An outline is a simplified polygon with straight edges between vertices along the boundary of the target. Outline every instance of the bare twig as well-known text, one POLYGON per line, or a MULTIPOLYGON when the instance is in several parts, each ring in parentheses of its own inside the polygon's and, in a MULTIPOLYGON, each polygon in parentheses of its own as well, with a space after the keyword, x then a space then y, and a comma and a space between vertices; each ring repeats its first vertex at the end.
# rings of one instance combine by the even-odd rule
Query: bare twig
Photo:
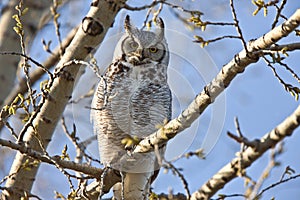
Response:
POLYGON ((143 10, 148 8, 152 8, 157 5, 159 4, 163 4, 170 7, 174 9, 177 9, 183 12, 184 12, 197 15, 202 15, 203 13, 199 11, 195 10, 190 10, 186 9, 181 6, 176 5, 168 2, 165 0, 157 0, 159 1, 154 0, 151 4, 139 7, 132 7, 126 4, 124 7, 125 9, 135 11, 143 10))
POLYGON ((155 145, 161 146, 174 137, 180 132, 190 126, 193 121, 206 109, 225 88, 229 86, 229 85, 236 75, 243 72, 247 66, 258 61, 260 54, 256 54, 257 50, 268 48, 282 38, 286 36, 299 26, 300 22, 300 9, 298 9, 286 22, 267 33, 264 36, 250 42, 247 47, 248 51, 247 53, 245 49, 236 55, 229 63, 224 66, 215 78, 215 79, 205 86, 201 93, 197 95, 193 102, 176 118, 172 120, 165 125, 157 131, 143 139, 135 148, 134 153, 151 151, 155 145))
POLYGON ((222 194, 218 194, 219 198, 215 199, 216 200, 224 200, 225 198, 236 197, 245 197, 245 195, 241 194, 228 194, 230 195, 222 194))
POLYGON ((284 178, 285 176, 286 175, 290 175, 296 172, 295 171, 294 169, 293 169, 289 166, 288 165, 285 169, 285 170, 280 179, 281 182, 284 178))
POLYGON ((240 124, 237 117, 235 117, 235 121, 234 119, 235 123, 236 131, 238 135, 240 138, 244 138, 244 137, 241 130, 240 125, 240 124))
POLYGON ((269 186, 263 189, 255 198, 259 199, 259 197, 261 197, 263 193, 279 185, 287 182, 300 177, 300 174, 297 174, 297 175, 289 177, 289 178, 284 179, 272 184, 269 186))
POLYGON ((90 160, 94 161, 100 164, 100 160, 94 158, 85 153, 85 149, 86 149, 88 145, 97 139, 96 135, 94 135, 85 140, 81 142, 78 142, 79 138, 76 135, 76 127, 74 123, 73 126, 73 131, 71 132, 70 133, 65 123, 65 120, 63 116, 61 120, 62 126, 62 127, 67 136, 72 142, 74 145, 76 149, 76 157, 75 162, 78 163, 82 163, 82 160, 83 156, 84 156, 90 160))
POLYGON ((171 163, 176 161, 182 158, 189 158, 193 156, 195 156, 201 159, 205 159, 205 155, 204 150, 205 149, 201 148, 194 151, 191 151, 184 154, 180 155, 177 157, 176 157, 170 161, 168 162, 172 162, 171 163))
POLYGON ((238 34, 240 39, 241 39, 243 46, 246 52, 248 52, 247 45, 242 33, 242 31, 240 27, 239 22, 237 18, 236 12, 234 6, 233 0, 230 0, 230 6, 232 11, 233 19, 235 23, 235 28, 236 26, 237 32, 238 34))
POLYGON ((10 132, 13 137, 17 140, 18 136, 11 125, 10 124, 9 122, 5 121, 3 122, 10 132))
MULTIPOLYGON (((39 67, 35 70, 30 72, 29 76, 32 84, 39 80, 44 73, 45 71, 50 77, 50 73, 49 69, 56 64, 59 60, 59 55, 60 48, 58 47, 53 51, 53 55, 50 56, 46 61, 41 64, 38 65, 39 62, 36 63, 29 59, 32 57, 28 57, 28 59, 36 65, 39 67)), ((5 100, 3 105, 9 105, 15 98, 19 94, 25 94, 27 91, 26 82, 26 78, 22 78, 19 82, 12 90, 5 100)), ((64 49, 68 46, 74 37, 75 34, 78 28, 77 26, 76 28, 72 29, 68 35, 64 40, 62 44, 64 49)), ((15 55, 24 56, 15 52, 7 52, 8 55, 15 55)), ((1 54, 5 55, 5 52, 2 52, 1 54)), ((1 122, 0 124, 0 130, 1 128, 1 122)))
MULTIPOLYGON (((300 105, 289 117, 288 117, 276 127, 271 131, 263 136, 259 141, 255 148, 250 147, 246 148, 243 154, 243 169, 248 167, 268 150, 284 139, 284 138, 292 135, 294 131, 300 124, 300 105)), ((192 194, 191 200, 207 199, 212 196, 227 183, 238 176, 239 161, 240 157, 238 156, 230 161, 230 162, 221 169, 196 192, 192 194)))
POLYGON ((298 75, 294 72, 295 71, 291 69, 293 68, 290 68, 287 64, 282 62, 283 61, 278 61, 276 62, 280 64, 280 66, 283 66, 287 71, 291 73, 292 76, 296 79, 298 83, 300 83, 300 79, 298 75))
POLYGON ((90 67, 97 77, 100 78, 102 77, 100 73, 99 68, 97 65, 97 63, 91 62, 85 62, 87 61, 72 59, 74 60, 67 61, 69 62, 64 63, 63 67, 65 67, 71 65, 82 65, 90 67))
POLYGON ((267 51, 275 52, 273 51, 278 52, 284 52, 291 51, 300 50, 300 43, 298 42, 294 42, 296 43, 284 44, 279 45, 275 44, 277 45, 272 45, 271 47, 266 49, 267 50, 263 50, 263 52, 270 53, 267 51))
POLYGON ((56 35, 58 40, 60 49, 59 54, 60 52, 60 56, 61 58, 64 53, 64 48, 63 48, 61 36, 60 31, 60 22, 59 24, 58 19, 60 15, 57 11, 61 3, 59 1, 55 0, 53 0, 53 4, 50 8, 52 16, 53 16, 53 20, 55 28, 56 35))
POLYGON ((235 141, 239 143, 244 144, 247 146, 254 148, 258 145, 258 140, 248 140, 246 137, 242 136, 237 136, 233 134, 228 131, 227 134, 230 138, 234 139, 235 141))
POLYGON ((271 172, 274 167, 279 165, 279 163, 280 162, 276 161, 277 156, 281 154, 283 150, 283 142, 280 142, 279 145, 280 146, 276 149, 272 149, 270 153, 270 159, 268 164, 264 170, 263 171, 261 175, 256 182, 250 195, 247 199, 248 199, 250 200, 255 199, 255 195, 256 197, 261 187, 264 182, 269 176, 271 172))
POLYGON ((78 171, 91 176, 91 178, 94 177, 100 177, 101 173, 102 173, 102 169, 101 169, 84 164, 80 164, 70 161, 62 160, 61 161, 60 156, 53 156, 50 158, 41 153, 24 146, 24 145, 17 144, 13 142, 1 139, 0 140, 0 146, 8 147, 12 149, 16 150, 31 157, 39 160, 46 163, 54 165, 53 160, 59 164, 62 167, 66 169, 70 169, 76 171, 78 171))
POLYGON ((153 20, 155 23, 158 16, 161 12, 163 8, 163 4, 162 2, 159 6, 159 7, 153 14, 153 20))
POLYGON ((23 57, 28 60, 35 64, 37 66, 49 75, 51 79, 53 79, 53 75, 45 66, 41 64, 36 60, 31 57, 26 55, 27 54, 22 53, 12 52, 0 52, 1 55, 8 55, 19 56, 23 57))
POLYGON ((159 1, 153 0, 153 2, 151 4, 139 7, 133 7, 127 4, 124 5, 124 9, 130 10, 133 11, 138 11, 147 9, 151 8, 150 9, 159 4, 165 2, 165 0, 161 0, 159 1))
POLYGON ((183 174, 181 173, 179 169, 175 167, 172 163, 165 160, 164 161, 165 163, 161 165, 166 169, 171 169, 175 175, 176 174, 179 177, 183 185, 186 192, 186 199, 189 200, 191 195, 190 191, 188 187, 188 183, 185 178, 183 174))
POLYGON ((192 41, 196 43, 201 43, 202 47, 206 46, 210 43, 219 41, 220 40, 227 39, 225 38, 236 39, 240 39, 240 37, 238 36, 226 35, 224 36, 219 37, 212 39, 209 40, 205 40, 201 37, 199 36, 195 36, 193 37, 197 40, 192 41))
MULTIPOLYGON (((235 123, 236 131, 238 135, 239 139, 240 137, 241 139, 240 151, 238 155, 240 156, 240 161, 238 170, 237 174, 242 177, 247 175, 246 174, 246 173, 242 166, 243 166, 243 153, 247 144, 250 144, 247 138, 244 137, 241 130, 239 122, 237 117, 235 117, 235 123)), ((229 133, 228 135, 230 135, 229 133)))
POLYGON ((183 17, 177 12, 174 10, 170 10, 175 16, 176 17, 182 22, 187 25, 190 25, 189 22, 193 23, 194 27, 192 28, 198 28, 204 26, 210 25, 221 26, 234 26, 235 24, 236 23, 228 22, 220 22, 204 21, 200 20, 200 16, 199 16, 195 18, 195 16, 191 16, 193 17, 189 19, 187 19, 183 17), (196 21, 192 20, 195 19, 196 19, 196 21))
POLYGON ((151 21, 148 22, 148 20, 150 16, 151 12, 153 8, 152 6, 151 8, 149 8, 146 14, 145 19, 143 23, 142 29, 143 29, 147 26, 150 26, 151 25, 151 21))
MULTIPOLYGON (((267 66, 271 68, 275 77, 276 77, 280 84, 282 84, 285 90, 288 92, 298 100, 300 92, 300 90, 299 88, 287 83, 280 77, 275 68, 268 59, 264 56, 263 57, 263 58, 267 64, 267 66)), ((299 79, 297 75, 286 65, 279 61, 276 62, 278 62, 283 66, 290 72, 291 72, 294 78, 298 81, 299 79)))
MULTIPOLYGON (((20 0, 19 4, 14 8, 18 11, 16 15, 13 16, 13 17, 16 21, 16 25, 14 28, 15 32, 19 35, 20 40, 21 50, 22 54, 25 55, 27 54, 26 51, 24 35, 24 31, 22 21, 22 17, 25 13, 26 15, 26 8, 23 8, 23 0, 20 0)), ((34 109, 36 108, 35 102, 33 96, 33 92, 31 86, 31 81, 29 75, 29 70, 30 66, 28 62, 28 56, 24 56, 22 57, 26 59, 21 59, 21 66, 23 69, 26 78, 26 82, 28 93, 29 98, 30 96, 31 103, 34 109)))
POLYGON ((275 28, 276 24, 277 25, 279 18, 281 15, 281 13, 287 1, 288 0, 282 0, 280 7, 277 7, 276 5, 277 10, 276 15, 274 21, 275 22, 273 22, 271 27, 273 28, 271 29, 275 28))

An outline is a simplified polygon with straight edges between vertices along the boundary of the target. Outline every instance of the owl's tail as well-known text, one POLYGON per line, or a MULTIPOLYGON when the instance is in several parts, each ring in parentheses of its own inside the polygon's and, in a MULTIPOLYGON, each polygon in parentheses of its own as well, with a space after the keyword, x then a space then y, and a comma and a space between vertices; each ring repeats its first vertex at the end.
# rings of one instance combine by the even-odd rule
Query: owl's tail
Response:
POLYGON ((123 183, 118 183, 114 185, 113 189, 114 195, 113 200, 147 200, 149 195, 151 180, 150 180, 153 173, 149 172, 150 173, 126 173, 124 177, 123 178, 123 183))

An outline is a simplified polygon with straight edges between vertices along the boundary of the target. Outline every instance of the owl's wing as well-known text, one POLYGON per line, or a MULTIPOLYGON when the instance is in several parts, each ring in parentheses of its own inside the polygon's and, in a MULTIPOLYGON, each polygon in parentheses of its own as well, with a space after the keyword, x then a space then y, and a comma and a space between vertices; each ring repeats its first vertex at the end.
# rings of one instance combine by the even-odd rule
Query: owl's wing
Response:
POLYGON ((165 120, 171 120, 171 103, 172 99, 171 92, 167 84, 158 84, 148 83, 140 85, 133 94, 130 99, 130 114, 134 124, 136 124, 139 130, 134 130, 138 133, 132 133, 133 135, 137 134, 141 138, 145 137, 157 130, 157 126, 163 124, 165 120))
POLYGON ((90 117, 90 121, 92 122, 94 130, 94 134, 97 134, 99 125, 98 123, 100 123, 101 119, 100 120, 101 116, 99 115, 99 111, 100 111, 104 108, 105 96, 105 84, 106 86, 105 80, 102 76, 96 88, 95 92, 91 105, 90 117))
MULTIPOLYGON (((140 138, 148 135, 152 133, 157 129, 156 126, 160 124, 163 124, 165 119, 169 120, 171 117, 171 93, 169 88, 167 84, 158 85, 160 84, 145 83, 147 84, 141 84, 135 91, 129 100, 130 113, 132 121, 132 126, 136 130, 130 130, 140 138)), ((152 171, 141 173, 126 173, 124 181, 124 191, 125 199, 137 200, 144 199, 148 196, 147 192, 148 192, 151 184, 154 180, 158 174, 159 170, 159 166, 156 158, 153 152, 148 153, 154 155, 146 159, 155 159, 153 164, 155 165, 152 171)), ((121 195, 122 187, 114 187, 114 196, 117 199, 121 199, 121 195)), ((161 157, 163 156, 165 149, 165 145, 159 149, 161 157)), ((144 160, 143 167, 146 167, 147 160, 144 160)))
MULTIPOLYGON (((165 120, 171 120, 171 109, 172 99, 171 92, 169 88, 167 83, 163 84, 146 83, 141 85, 132 96, 130 100, 131 113, 132 123, 136 125, 132 131, 131 135, 135 135, 142 139, 143 138, 157 131, 159 126, 162 126, 165 122, 165 120)), ((165 146, 161 146, 159 150, 160 157, 163 157, 165 150, 165 146)), ((158 163, 156 158, 154 156, 155 169, 159 169, 158 163)))
POLYGON ((108 100, 111 94, 111 85, 112 87, 111 81, 108 81, 106 77, 101 77, 95 92, 92 102, 91 107, 90 118, 93 125, 93 132, 97 135, 100 158, 101 162, 106 166, 113 163, 117 163, 117 161, 112 161, 118 158, 118 152, 122 151, 122 147, 120 144, 120 140, 118 139, 120 131, 117 125, 114 120, 110 106, 108 100))

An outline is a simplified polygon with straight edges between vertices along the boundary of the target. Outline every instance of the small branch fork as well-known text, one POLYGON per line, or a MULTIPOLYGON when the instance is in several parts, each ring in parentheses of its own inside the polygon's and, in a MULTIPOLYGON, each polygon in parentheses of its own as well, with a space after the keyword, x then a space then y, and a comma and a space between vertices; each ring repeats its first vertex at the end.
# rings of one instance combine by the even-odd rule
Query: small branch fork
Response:
MULTIPOLYGON (((277 11, 274 21, 272 25, 272 29, 275 28, 279 20, 279 17, 283 15, 281 14, 284 7, 287 2, 287 0, 282 0, 280 7, 279 8, 276 4, 277 11)), ((286 19, 285 16, 284 18, 286 19)))
POLYGON ((92 158, 92 157, 85 153, 86 147, 91 143, 96 140, 96 135, 94 135, 87 139, 81 142, 78 142, 79 138, 76 135, 76 127, 74 123, 73 126, 73 130, 71 133, 68 129, 64 117, 62 117, 61 122, 62 127, 67 137, 71 140, 74 145, 76 149, 76 157, 75 162, 78 163, 82 163, 83 156, 84 157, 85 157, 87 161, 91 160, 100 164, 100 161, 96 159, 92 158))
POLYGON ((244 48, 247 53, 248 53, 247 45, 242 33, 242 31, 240 27, 239 22, 237 18, 237 16, 234 5, 233 0, 230 0, 230 5, 232 12, 234 23, 237 30, 237 32, 239 36, 239 37, 241 40, 244 48))
POLYGON ((53 0, 53 4, 50 8, 51 13, 53 17, 53 21, 55 29, 56 34, 59 44, 60 52, 59 50, 60 56, 61 58, 64 53, 64 49, 62 43, 61 35, 60 30, 60 22, 59 24, 58 20, 60 16, 59 12, 58 14, 58 9, 61 4, 62 3, 57 0, 53 0))
POLYGON ((174 9, 177 9, 183 12, 193 14, 201 15, 202 13, 200 11, 194 10, 189 10, 177 5, 170 3, 165 0, 154 0, 151 4, 139 7, 132 7, 127 4, 125 4, 124 8, 128 10, 134 11, 138 11, 147 9, 152 8, 159 4, 162 4, 170 7, 174 9))
POLYGON ((203 13, 197 10, 189 10, 182 7, 183 6, 176 5, 166 1, 167 0, 153 0, 153 2, 151 4, 139 7, 133 7, 127 4, 125 4, 124 8, 128 10, 134 11, 138 11, 148 9, 144 22, 142 29, 146 27, 146 26, 150 27, 152 22, 152 21, 156 22, 156 19, 158 15, 159 15, 163 8, 163 6, 167 6, 173 9, 173 10, 176 9, 182 12, 187 13, 198 16, 202 15, 203 13), (148 21, 149 17, 151 13, 153 13, 153 17, 152 20, 148 21), (159 8, 155 11, 154 12, 154 7, 156 6, 159 5, 159 8))
POLYGON ((238 176, 243 177, 244 177, 249 180, 250 179, 246 174, 246 172, 243 167, 243 162, 244 158, 243 157, 243 153, 247 147, 250 147, 255 148, 256 146, 259 142, 260 141, 256 140, 251 141, 244 137, 241 131, 240 125, 237 116, 235 119, 235 123, 236 131, 238 136, 237 136, 233 134, 228 131, 227 134, 229 137, 233 139, 237 142, 241 144, 240 152, 237 155, 239 156, 239 160, 238 173, 237 171, 238 176))
POLYGON ((277 157, 283 152, 283 142, 280 142, 277 146, 277 148, 272 149, 270 153, 270 159, 268 164, 262 172, 260 177, 258 179, 253 187, 254 188, 250 190, 250 194, 248 195, 248 199, 259 199, 258 193, 265 180, 269 177, 272 170, 275 167, 281 164, 277 161, 277 157))
MULTIPOLYGON (((235 123, 236 129, 238 136, 237 136, 233 134, 228 131, 227 133, 229 137, 233 139, 237 142, 241 144, 241 150, 238 154, 239 157, 240 155, 240 161, 238 170, 237 174, 242 177, 245 177, 247 182, 250 180, 252 182, 252 186, 248 187, 245 194, 243 196, 247 198, 248 199, 258 199, 257 195, 263 183, 269 175, 271 171, 274 167, 279 165, 275 158, 283 152, 283 142, 281 142, 278 148, 279 149, 272 149, 269 163, 259 178, 256 182, 252 180, 249 176, 246 175, 246 170, 242 167, 244 166, 243 162, 243 158, 244 152, 246 148, 250 147, 254 149, 258 147, 259 147, 260 140, 256 139, 251 141, 242 135, 241 131, 240 126, 237 118, 235 118, 235 123)), ((227 194, 226 197, 228 197, 227 194)))
POLYGON ((234 140, 242 145, 243 145, 242 150, 246 147, 249 147, 256 148, 257 144, 258 146, 259 140, 252 140, 252 141, 243 136, 240 130, 238 119, 236 118, 235 120, 238 136, 233 134, 232 133, 228 131, 227 134, 230 138, 234 139, 234 140))
POLYGON ((286 64, 282 62, 280 58, 274 62, 272 62, 264 56, 262 56, 262 57, 266 63, 269 68, 271 68, 272 71, 275 77, 279 82, 282 86, 283 84, 284 89, 288 92, 293 96, 294 96, 297 101, 299 99, 300 89, 300 88, 287 83, 283 80, 277 72, 275 68, 272 63, 276 63, 280 65, 278 66, 284 67, 286 71, 290 73, 297 82, 300 83, 300 79, 298 75, 286 64))
POLYGON ((204 32, 205 30, 207 25, 224 26, 233 26, 236 28, 237 32, 238 35, 228 35, 208 40, 203 39, 201 36, 195 35, 194 38, 195 38, 194 42, 198 43, 202 43, 201 44, 202 47, 206 46, 210 43, 229 38, 240 39, 245 50, 248 53, 247 45, 241 30, 234 5, 233 0, 230 0, 230 5, 231 11, 233 18, 233 24, 231 21, 230 23, 226 22, 218 22, 202 21, 200 18, 203 13, 199 12, 201 11, 195 12, 191 11, 186 13, 191 14, 191 18, 187 19, 187 20, 180 16, 181 15, 174 11, 173 12, 177 18, 178 18, 186 24, 188 24, 188 22, 191 22, 196 28, 200 27, 204 32))
POLYGON ((289 181, 300 177, 300 174, 296 174, 298 175, 291 176, 287 178, 281 180, 275 183, 274 183, 267 187, 263 189, 262 190, 257 196, 259 197, 265 192, 268 190, 270 190, 270 189, 275 187, 283 183, 285 183, 289 181))

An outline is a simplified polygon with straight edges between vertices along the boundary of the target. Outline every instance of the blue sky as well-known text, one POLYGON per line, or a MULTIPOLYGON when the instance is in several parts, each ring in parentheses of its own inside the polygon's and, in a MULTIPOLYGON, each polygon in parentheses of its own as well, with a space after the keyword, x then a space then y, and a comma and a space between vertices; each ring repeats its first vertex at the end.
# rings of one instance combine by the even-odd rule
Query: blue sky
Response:
MULTIPOLYGON (((210 106, 189 130, 185 131, 172 141, 167 150, 167 158, 171 159, 187 151, 191 151, 201 147, 207 147, 204 152, 209 152, 205 161, 195 158, 178 160, 175 165, 182 168, 192 192, 198 189, 201 185, 234 157, 240 146, 226 135, 227 130, 235 133, 234 117, 238 117, 243 134, 250 139, 260 138, 288 116, 299 104, 291 95, 287 93, 264 62, 260 61, 247 67, 244 73, 237 76, 226 90, 217 100, 215 104, 210 106), (217 138, 211 142, 209 138, 217 138)), ((223 35, 236 35, 236 30, 232 27, 216 27, 208 26, 205 32, 197 31, 191 31, 176 19, 166 6, 161 14, 167 28, 166 35, 171 54, 171 59, 169 69, 169 83, 173 93, 173 118, 182 111, 225 64, 232 59, 235 54, 242 50, 242 45, 240 41, 235 39, 227 39, 211 44, 203 49, 199 45, 192 42, 194 34, 198 34, 207 39, 223 35)), ((259 37, 270 30, 274 17, 274 10, 270 9, 267 18, 261 12, 256 16, 252 16, 252 12, 256 9, 250 1, 234 1, 236 6, 237 14, 246 41, 259 37)), ((34 185, 33 193, 37 194, 46 199, 52 199, 54 195, 53 190, 57 190, 65 194, 69 191, 67 180, 59 171, 52 166, 43 164, 39 172, 40 181, 34 185)), ((203 20, 229 22, 233 22, 228 1, 223 0, 213 1, 185 1, 180 3, 189 9, 199 9, 204 13, 203 20)), ((283 164, 273 170, 270 178, 265 181, 264 187, 279 180, 287 164, 299 173, 299 142, 300 137, 298 128, 293 136, 285 140, 285 152, 278 158, 283 164)), ((89 110, 84 108, 90 104, 91 99, 86 99, 75 105, 68 106, 65 113, 70 128, 73 121, 77 124, 78 133, 82 139, 90 137, 92 133, 92 126, 89 121, 89 110)), ((125 16, 128 12, 122 10, 116 19, 114 26, 109 32, 95 56, 101 69, 103 70, 110 64, 114 45, 117 40, 116 34, 123 31, 122 24, 125 16)), ((78 1, 71 6, 62 9, 62 34, 66 35, 70 28, 80 22, 83 16, 88 10, 88 4, 83 8, 82 1, 78 1), (67 14, 68 10, 74 14, 71 20, 67 14)), ((270 199, 273 195, 278 199, 300 197, 300 181, 296 179, 267 192, 262 199, 270 199)), ((153 187, 155 192, 167 192, 167 188, 172 187, 175 193, 184 191, 179 179, 171 174, 161 173, 153 187)), ((34 58, 38 58, 42 61, 47 54, 41 53, 41 38, 53 41, 53 48, 57 43, 51 22, 36 38, 36 45, 30 53, 34 58)), ((61 127, 58 126, 49 150, 52 155, 60 153, 67 142, 70 154, 74 156, 72 144, 68 142, 63 133, 61 127)), ((87 68, 86 73, 82 76, 74 93, 75 98, 87 92, 93 84, 97 82, 96 76, 87 68)), ((253 179, 257 179, 269 161, 269 151, 255 163, 247 172, 253 179)), ((227 185, 224 189, 218 192, 224 194, 241 193, 245 190, 242 179, 238 178, 227 185)), ((289 57, 283 60, 300 75, 298 51, 289 53, 289 57)), ((300 3, 296 1, 288 1, 283 14, 288 17, 300 7, 300 3)), ((135 25, 141 27, 144 20, 145 12, 129 12, 135 25)), ((286 82, 297 84, 285 70, 277 68, 286 82)), ((96 141, 88 149, 92 155, 98 156, 96 141)), ((299 42, 299 38, 289 37, 284 39, 281 43, 299 42)), ((128 1, 132 5, 136 5, 137 1, 128 1)), ((9 170, 9 161, 7 166, 9 170)))

